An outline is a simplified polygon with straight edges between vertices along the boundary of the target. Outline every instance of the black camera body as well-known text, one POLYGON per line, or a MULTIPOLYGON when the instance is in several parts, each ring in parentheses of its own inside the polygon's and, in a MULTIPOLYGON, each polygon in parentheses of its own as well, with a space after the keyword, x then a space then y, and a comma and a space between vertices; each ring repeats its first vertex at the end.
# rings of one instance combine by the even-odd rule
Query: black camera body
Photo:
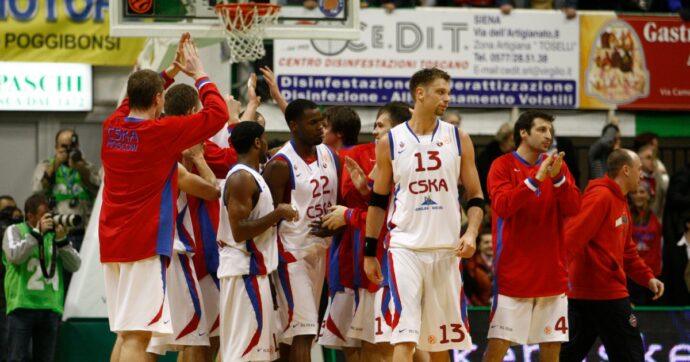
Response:
POLYGON ((67 150, 69 159, 73 162, 77 162, 82 160, 83 159, 83 155, 80 149, 79 148, 79 144, 78 135, 74 132, 72 133, 71 142, 69 147, 67 150))

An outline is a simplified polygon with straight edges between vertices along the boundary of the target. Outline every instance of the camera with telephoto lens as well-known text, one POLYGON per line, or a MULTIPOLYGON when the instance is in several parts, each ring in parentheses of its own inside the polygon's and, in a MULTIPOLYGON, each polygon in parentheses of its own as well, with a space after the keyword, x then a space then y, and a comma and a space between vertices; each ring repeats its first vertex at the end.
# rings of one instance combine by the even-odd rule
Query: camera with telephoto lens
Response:
POLYGON ((55 225, 61 225, 65 227, 75 227, 81 225, 83 220, 81 216, 76 214, 63 214, 51 213, 52 218, 55 225))
POLYGON ((79 148, 79 143, 78 136, 75 132, 72 135, 70 144, 67 150, 69 156, 68 156, 71 161, 75 163, 82 160, 83 156, 81 151, 79 148))

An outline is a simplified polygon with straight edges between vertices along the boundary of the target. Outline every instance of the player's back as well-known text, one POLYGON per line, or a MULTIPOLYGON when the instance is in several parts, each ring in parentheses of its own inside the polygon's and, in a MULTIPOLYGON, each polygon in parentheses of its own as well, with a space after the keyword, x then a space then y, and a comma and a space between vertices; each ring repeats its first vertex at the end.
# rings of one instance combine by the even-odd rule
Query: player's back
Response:
MULTIPOLYGON (((218 228, 218 237, 220 261, 218 272, 218 277, 249 275, 266 275, 276 269, 278 262, 278 255, 276 226, 271 226, 260 234, 248 240, 235 240, 230 225, 227 210, 227 205, 223 205, 220 212, 221 215, 218 228)), ((259 190, 259 197, 257 203, 250 212, 248 220, 256 220, 274 211, 273 200, 269 187, 258 172, 243 164, 236 164, 228 173, 228 178, 238 172, 249 172, 254 179, 259 190)))
POLYGON ((102 261, 130 261, 143 259, 157 254, 170 255, 172 244, 174 221, 174 214, 177 185, 177 157, 179 150, 169 148, 168 130, 166 130, 166 122, 161 120, 143 120, 127 118, 111 118, 104 123, 101 155, 105 172, 103 198, 103 207, 100 218, 101 224, 99 231, 101 240, 109 240, 102 244, 102 261))
POLYGON ((389 219, 390 237, 390 248, 398 247, 417 250, 452 249, 457 247, 460 231, 460 207, 457 187, 460 169, 461 155, 460 136, 457 128, 445 122, 437 121, 436 127, 431 135, 417 136, 406 121, 390 130, 388 134, 390 147, 394 186, 393 205, 389 219))
POLYGON ((290 202, 298 211, 300 217, 298 221, 291 221, 283 220, 280 224, 278 232, 282 244, 286 250, 301 250, 308 252, 315 248, 327 248, 331 238, 322 238, 309 234, 310 228, 309 224, 327 214, 329 208, 337 203, 338 183, 338 158, 328 147, 323 144, 316 146, 316 159, 312 161, 304 161, 295 150, 291 140, 276 155, 273 159, 281 159, 287 162, 290 169, 290 183, 289 198, 283 202, 290 202))

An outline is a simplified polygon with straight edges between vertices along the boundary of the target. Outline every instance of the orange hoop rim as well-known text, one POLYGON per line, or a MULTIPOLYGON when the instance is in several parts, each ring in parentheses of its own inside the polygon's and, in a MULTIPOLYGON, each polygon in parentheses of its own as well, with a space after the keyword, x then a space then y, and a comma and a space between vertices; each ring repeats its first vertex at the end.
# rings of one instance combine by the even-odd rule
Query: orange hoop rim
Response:
POLYGON ((255 3, 250 2, 246 3, 239 3, 221 4, 215 5, 216 11, 222 13, 226 12, 229 14, 233 14, 238 12, 253 11, 259 16, 264 16, 268 14, 273 14, 277 13, 281 9, 281 5, 265 3, 255 3))

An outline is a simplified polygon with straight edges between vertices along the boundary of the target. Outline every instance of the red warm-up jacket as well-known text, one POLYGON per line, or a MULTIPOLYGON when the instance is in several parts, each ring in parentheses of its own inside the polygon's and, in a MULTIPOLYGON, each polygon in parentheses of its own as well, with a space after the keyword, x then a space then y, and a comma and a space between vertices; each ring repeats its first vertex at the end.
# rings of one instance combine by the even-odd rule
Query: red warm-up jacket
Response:
POLYGON ((646 287, 653 276, 652 270, 647 266, 639 255, 635 243, 632 238, 632 220, 626 198, 618 184, 610 178, 607 176, 590 182, 582 199, 580 212, 566 223, 565 237, 568 265, 569 287, 568 297, 574 299, 597 300, 609 300, 629 297, 626 282, 626 275, 639 284, 646 287))

